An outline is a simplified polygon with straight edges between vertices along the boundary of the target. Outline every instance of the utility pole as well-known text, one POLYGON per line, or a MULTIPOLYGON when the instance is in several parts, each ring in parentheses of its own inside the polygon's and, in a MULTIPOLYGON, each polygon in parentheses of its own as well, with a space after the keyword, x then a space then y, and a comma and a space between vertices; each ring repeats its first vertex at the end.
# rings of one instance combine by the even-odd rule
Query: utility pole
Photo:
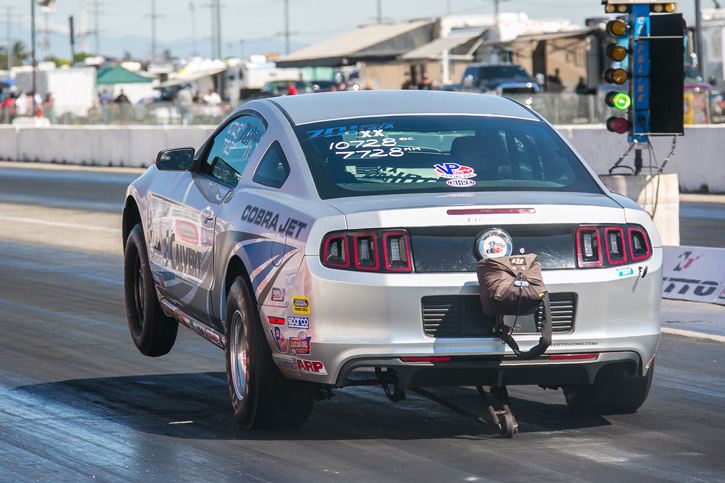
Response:
POLYGON ((6 49, 7 57, 7 68, 9 74, 12 66, 12 55, 11 32, 11 17, 12 7, 7 5, 7 25, 6 23, 7 31, 7 51, 6 49))
POLYGON ((95 56, 101 56, 100 47, 100 41, 99 18, 100 13, 99 8, 99 0, 94 0, 94 13, 93 11, 94 19, 94 24, 95 46, 95 56))
POLYGON ((290 40, 289 17, 289 0, 284 0, 285 3, 284 12, 285 29, 284 33, 285 37, 285 53, 288 54, 290 53, 290 40))
POLYGON ((80 8, 79 31, 78 35, 81 39, 80 46, 80 51, 86 53, 90 52, 89 51, 87 38, 88 34, 87 13, 87 0, 80 0, 80 8))
POLYGON ((380 24, 382 23, 382 14, 381 1, 383 0, 377 0, 377 23, 380 24))
POLYGON ((704 77, 704 53, 702 47, 702 32, 701 9, 700 0, 695 0, 695 14, 696 18, 695 35, 695 48, 697 55, 697 69, 700 75, 704 77))
POLYGON ((71 57, 71 66, 75 61, 75 39, 74 24, 74 20, 73 16, 69 16, 70 43, 71 57))
POLYGON ((150 63, 154 63, 156 60, 156 19, 163 16, 156 13, 156 0, 151 0, 151 4, 152 14, 148 15, 151 19, 151 56, 150 63))
POLYGON ((199 55, 197 47, 196 21, 195 16, 195 5, 192 1, 188 1, 188 6, 191 13, 191 27, 193 44, 192 45, 192 57, 195 57, 199 55))
POLYGON ((37 66, 36 57, 36 40, 35 17, 35 0, 31 0, 31 33, 32 55, 32 117, 34 118, 37 113, 37 106, 35 101, 36 85, 36 70, 37 66))
POLYGON ((217 58, 222 59, 222 43, 221 20, 221 0, 215 0, 216 8, 216 44, 217 58))

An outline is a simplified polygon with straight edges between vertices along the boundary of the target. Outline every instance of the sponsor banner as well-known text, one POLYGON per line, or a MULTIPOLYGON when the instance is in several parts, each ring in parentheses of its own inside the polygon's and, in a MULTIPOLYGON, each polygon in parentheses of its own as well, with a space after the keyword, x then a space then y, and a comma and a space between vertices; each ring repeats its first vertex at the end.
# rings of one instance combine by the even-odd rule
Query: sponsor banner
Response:
POLYGON ((713 303, 725 305, 725 249, 715 248, 684 246, 664 246, 663 276, 663 298, 713 303))
POLYGON ((295 355, 299 354, 304 355, 310 354, 310 342, 311 338, 304 331, 300 331, 297 337, 290 337, 288 342, 289 350, 290 354, 295 355))
POLYGON ((288 327, 295 329, 309 329, 309 318, 305 317, 296 317, 288 316, 287 319, 288 327))
POLYGON ((301 372, 316 375, 328 375, 322 362, 302 359, 296 359, 297 369, 301 372))

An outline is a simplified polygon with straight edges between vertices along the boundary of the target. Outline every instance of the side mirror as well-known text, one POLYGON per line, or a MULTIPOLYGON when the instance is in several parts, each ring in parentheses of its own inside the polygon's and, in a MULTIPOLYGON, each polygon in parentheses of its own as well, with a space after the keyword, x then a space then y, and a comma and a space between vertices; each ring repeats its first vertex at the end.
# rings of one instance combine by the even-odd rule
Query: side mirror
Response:
POLYGON ((184 171, 189 169, 191 165, 195 152, 195 148, 179 148, 175 149, 163 150, 158 153, 155 164, 159 170, 184 171))

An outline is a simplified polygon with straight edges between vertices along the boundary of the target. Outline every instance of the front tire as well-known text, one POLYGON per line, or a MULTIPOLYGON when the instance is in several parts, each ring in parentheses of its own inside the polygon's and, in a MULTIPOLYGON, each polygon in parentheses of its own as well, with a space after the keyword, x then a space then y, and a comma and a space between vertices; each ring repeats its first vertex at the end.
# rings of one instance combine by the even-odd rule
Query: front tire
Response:
POLYGON ((285 378, 273 362, 271 351, 263 332, 255 301, 247 282, 242 278, 237 278, 229 291, 225 316, 225 353, 227 377, 235 419, 243 429, 251 429, 297 427, 306 421, 313 407, 315 386, 311 383, 285 378))
POLYGON ((622 365, 616 364, 603 367, 596 376, 594 384, 590 385, 574 385, 565 387, 564 391, 568 407, 574 412, 607 415, 605 414, 625 414, 634 413, 645 402, 650 389, 654 371, 654 360, 646 375, 642 376, 634 376, 627 373, 622 365))
POLYGON ((174 345, 178 330, 178 322, 164 314, 158 301, 150 268, 142 226, 138 223, 131 231, 127 240, 124 255, 124 295, 128 324, 133 341, 140 352, 146 356, 157 357, 167 354, 174 345))

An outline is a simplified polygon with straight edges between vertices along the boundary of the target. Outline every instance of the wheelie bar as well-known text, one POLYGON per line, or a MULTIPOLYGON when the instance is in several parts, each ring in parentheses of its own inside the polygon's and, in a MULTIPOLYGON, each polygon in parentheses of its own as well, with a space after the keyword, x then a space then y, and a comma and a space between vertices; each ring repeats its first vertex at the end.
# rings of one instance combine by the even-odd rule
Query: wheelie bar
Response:
POLYGON ((434 394, 422 388, 411 388, 411 390, 421 395, 479 423, 490 428, 495 431, 500 435, 507 438, 512 438, 514 434, 518 432, 518 425, 510 409, 508 394, 505 386, 495 387, 491 387, 491 392, 502 404, 503 410, 495 410, 492 404, 490 403, 485 391, 481 386, 476 386, 486 405, 491 420, 485 418, 434 394))

